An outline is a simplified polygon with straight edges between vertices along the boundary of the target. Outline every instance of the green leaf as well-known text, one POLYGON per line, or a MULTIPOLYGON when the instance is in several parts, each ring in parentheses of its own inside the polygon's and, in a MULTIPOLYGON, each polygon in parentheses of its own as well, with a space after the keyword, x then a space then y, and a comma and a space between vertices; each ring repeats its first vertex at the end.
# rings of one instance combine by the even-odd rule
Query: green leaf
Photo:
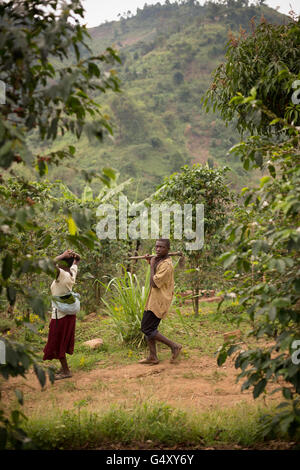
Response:
POLYGON ((219 354, 217 359, 217 363, 219 367, 220 366, 226 361, 227 357, 227 352, 224 350, 222 350, 219 354))
POLYGON ((91 76, 101 77, 100 76, 100 71, 98 67, 95 63, 91 62, 89 62, 88 65, 88 71, 91 76))
POLYGON ((250 161, 247 157, 245 160, 244 158, 243 165, 244 169, 248 171, 249 170, 250 162, 250 161))
POLYGON ((8 279, 11 275, 12 274, 13 262, 12 256, 9 254, 7 254, 4 259, 3 261, 2 268, 2 275, 4 280, 8 279))
POLYGON ((42 318, 43 319, 45 318, 45 314, 47 311, 47 307, 45 303, 43 298, 37 295, 36 295, 33 297, 29 298, 29 302, 35 314, 36 314, 42 318))
POLYGON ((11 419, 16 427, 17 426, 18 426, 20 418, 20 414, 19 410, 16 409, 11 412, 11 419))
POLYGON ((276 317, 277 311, 276 306, 272 304, 270 304, 269 308, 267 307, 265 308, 268 308, 268 315, 271 321, 274 321, 276 317))
POLYGON ((48 374, 50 382, 53 384, 55 380, 55 373, 53 369, 54 368, 49 367, 48 370, 48 374))
POLYGON ((260 181, 260 187, 262 188, 267 182, 271 180, 271 177, 269 176, 265 176, 261 178, 260 181))
POLYGON ((72 155, 74 155, 76 150, 74 146, 70 146, 68 147, 69 149, 69 153, 72 155))
POLYGON ((85 203, 89 201, 93 201, 93 192, 91 188, 87 185, 84 188, 84 190, 82 196, 82 202, 85 203))
POLYGON ((227 353, 228 355, 229 356, 239 349, 240 349, 240 346, 238 345, 232 345, 229 349, 227 353))
POLYGON ((291 300, 287 297, 279 297, 275 299, 274 300, 273 302, 276 307, 281 308, 290 306, 291 302, 291 300))
POLYGON ((287 433, 289 429, 290 425, 294 420, 294 418, 293 414, 289 414, 289 415, 285 417, 286 418, 280 420, 280 428, 283 433, 287 433))
POLYGON ((18 363, 18 355, 17 353, 11 345, 12 344, 6 343, 6 363, 11 365, 13 367, 17 367, 18 363))
POLYGON ((254 242, 252 246, 252 252, 254 256, 257 256, 260 251, 262 251, 266 253, 268 253, 270 249, 270 247, 266 241, 260 239, 255 241, 254 242))
POLYGON ((7 438, 8 436, 7 429, 2 426, 0 426, 0 450, 4 450, 6 447, 7 438))
POLYGON ((46 377, 45 372, 38 364, 34 363, 34 370, 37 377, 39 381, 42 388, 43 388, 46 382, 46 377))
POLYGON ((102 169, 102 173, 110 178, 110 179, 115 180, 116 180, 116 171, 111 168, 107 167, 102 169))
POLYGON ((282 274, 284 273, 286 268, 286 264, 284 260, 282 259, 276 258, 272 258, 269 263, 269 268, 272 269, 276 270, 280 273, 282 274))
POLYGON ((14 305, 14 304, 16 300, 16 296, 17 292, 15 288, 11 286, 10 286, 6 288, 7 298, 10 304, 10 305, 14 305))
POLYGON ((20 405, 23 405, 24 404, 24 400, 22 391, 21 391, 17 389, 15 390, 15 394, 17 398, 20 405))
POLYGON ((247 206, 248 206, 248 203, 249 205, 251 198, 252 200, 253 194, 249 194, 246 198, 244 202, 244 205, 247 206))
POLYGON ((13 145, 13 142, 11 141, 7 141, 5 144, 0 147, 0 158, 4 156, 9 153, 13 145))
POLYGON ((294 288, 296 293, 299 294, 300 292, 300 279, 295 279, 293 282, 294 288))
POLYGON ((290 389, 285 387, 282 390, 283 395, 285 399, 289 399, 288 400, 293 398, 293 395, 290 389))
POLYGON ((290 407, 290 403, 288 402, 281 402, 276 408, 276 409, 280 409, 290 407))
POLYGON ((48 173, 48 167, 47 163, 43 160, 39 160, 35 168, 39 173, 40 176, 43 176, 48 173))
POLYGON ((274 165, 270 165, 269 164, 268 169, 270 173, 273 178, 276 178, 276 171, 274 165))
POLYGON ((42 248, 44 248, 48 247, 52 240, 52 238, 50 234, 46 234, 46 235, 43 240, 42 244, 42 248))
POLYGON ((223 263, 224 269, 226 269, 237 259, 237 255, 233 254, 231 254, 223 263))
POLYGON ((279 121, 280 123, 280 118, 276 118, 272 120, 269 124, 271 126, 277 124, 279 121))
POLYGON ((267 383, 266 379, 261 379, 255 386, 253 392, 253 397, 256 398, 263 392, 267 383))
POLYGON ((34 157, 32 153, 27 147, 28 146, 21 146, 19 150, 20 157, 22 158, 23 162, 25 162, 28 166, 32 165, 34 161, 34 157))

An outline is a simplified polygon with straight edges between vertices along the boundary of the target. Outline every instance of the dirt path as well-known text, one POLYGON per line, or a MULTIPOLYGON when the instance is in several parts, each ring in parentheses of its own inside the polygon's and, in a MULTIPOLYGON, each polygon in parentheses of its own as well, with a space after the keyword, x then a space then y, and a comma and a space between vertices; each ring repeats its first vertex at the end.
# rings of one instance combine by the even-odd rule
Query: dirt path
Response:
MULTIPOLYGON (((228 361, 224 366, 218 367, 214 358, 204 356, 198 357, 181 358, 177 364, 170 364, 166 351, 160 364, 154 366, 144 365, 134 363, 130 365, 107 367, 103 363, 99 363, 99 367, 90 371, 79 371, 74 373, 72 378, 58 381, 52 385, 48 382, 42 392, 35 376, 32 371, 25 378, 12 378, 2 386, 2 397, 5 404, 12 397, 16 388, 22 390, 24 394, 24 413, 42 414, 52 408, 67 409, 72 408, 82 400, 86 408, 92 411, 104 409, 113 404, 122 404, 127 407, 138 403, 156 401, 164 402, 177 408, 199 412, 207 411, 216 407, 230 407, 240 402, 254 403, 251 391, 240 392, 242 382, 236 383, 237 371, 234 367, 233 362, 228 361)), ((268 398, 268 403, 275 398, 275 394, 268 398)), ((262 397, 258 400, 263 402, 262 397)))

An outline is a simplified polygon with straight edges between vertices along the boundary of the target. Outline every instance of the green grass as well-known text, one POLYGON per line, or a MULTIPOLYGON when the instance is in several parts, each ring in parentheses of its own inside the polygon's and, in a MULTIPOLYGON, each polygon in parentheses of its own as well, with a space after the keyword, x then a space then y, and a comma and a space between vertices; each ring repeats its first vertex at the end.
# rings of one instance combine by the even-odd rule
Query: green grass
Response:
POLYGON ((83 408, 88 404, 88 399, 77 402, 73 410, 52 413, 42 417, 33 415, 26 424, 26 430, 37 448, 44 449, 70 449, 91 448, 103 448, 116 445, 120 448, 124 446, 142 448, 148 447, 180 445, 180 448, 196 448, 227 445, 233 446, 254 447, 261 439, 260 434, 259 420, 263 413, 272 411, 271 407, 267 409, 259 406, 242 403, 227 409, 216 409, 200 414, 190 414, 162 403, 144 403, 125 409, 118 406, 111 406, 106 412, 90 413, 83 408))

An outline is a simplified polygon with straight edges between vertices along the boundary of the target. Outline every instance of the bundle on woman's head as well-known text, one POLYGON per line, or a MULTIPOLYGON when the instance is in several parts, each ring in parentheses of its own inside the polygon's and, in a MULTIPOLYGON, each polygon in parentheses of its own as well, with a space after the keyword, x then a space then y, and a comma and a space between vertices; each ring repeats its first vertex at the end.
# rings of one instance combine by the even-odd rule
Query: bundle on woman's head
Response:
POLYGON ((67 257, 63 258, 63 262, 64 260, 67 264, 69 268, 70 267, 73 265, 75 258, 75 256, 70 256, 72 257, 67 257))
POLYGON ((69 268, 73 265, 74 261, 79 255, 78 255, 74 252, 70 252, 72 253, 65 254, 63 258, 61 258, 61 261, 66 264, 69 268))

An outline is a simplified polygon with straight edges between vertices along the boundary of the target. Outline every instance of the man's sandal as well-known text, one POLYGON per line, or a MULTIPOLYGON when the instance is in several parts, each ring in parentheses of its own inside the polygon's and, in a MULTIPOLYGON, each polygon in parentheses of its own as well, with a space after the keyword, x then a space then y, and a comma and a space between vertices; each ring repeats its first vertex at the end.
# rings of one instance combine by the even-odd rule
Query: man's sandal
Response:
POLYGON ((178 357, 181 351, 182 347, 183 346, 179 345, 175 348, 175 350, 172 355, 172 358, 170 360, 171 363, 175 362, 175 361, 178 357))
POLYGON ((159 364, 159 363, 158 359, 157 361, 147 359, 143 359, 137 362, 140 364, 145 364, 154 365, 159 364))

